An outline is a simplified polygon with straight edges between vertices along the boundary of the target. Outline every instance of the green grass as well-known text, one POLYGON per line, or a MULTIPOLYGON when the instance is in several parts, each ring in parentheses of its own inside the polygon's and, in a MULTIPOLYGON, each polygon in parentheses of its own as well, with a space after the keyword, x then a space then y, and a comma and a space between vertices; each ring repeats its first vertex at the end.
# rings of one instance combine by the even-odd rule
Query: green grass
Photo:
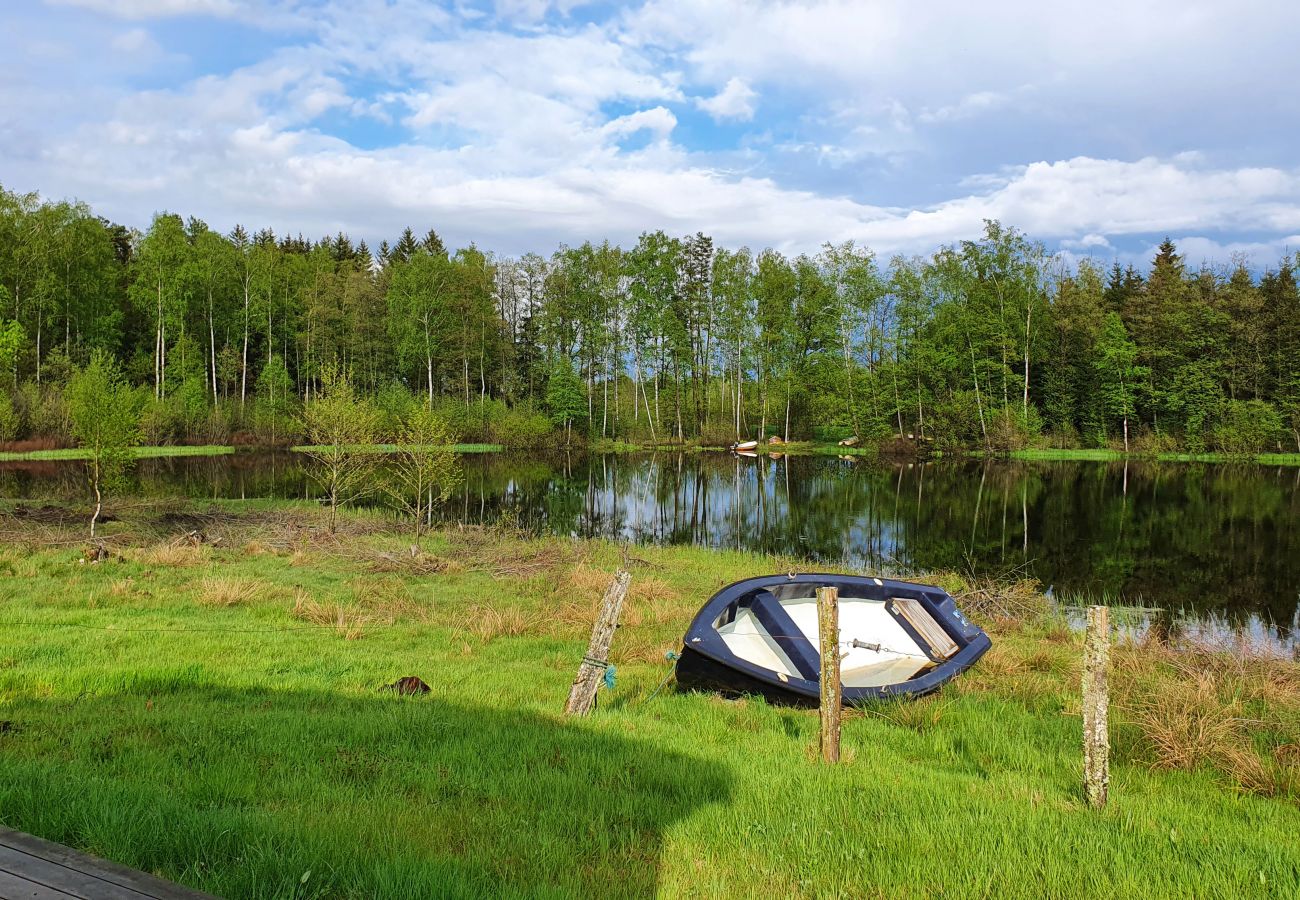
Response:
MULTIPOLYGON (((227 445, 205 445, 199 446, 177 445, 140 446, 134 450, 137 458, 151 458, 230 455, 236 452, 237 448, 227 445)), ((77 460, 89 458, 87 452, 79 448, 60 449, 19 452, 0 452, 0 461, 34 461, 77 460)), ((504 449, 500 444, 455 444, 449 448, 458 453, 485 453, 498 452, 504 449)), ((384 444, 366 448, 377 453, 390 453, 396 450, 396 445, 384 444)), ((294 452, 308 452, 322 448, 311 446, 295 446, 290 449, 294 452)), ((260 448, 245 448, 253 451, 260 448)))
MULTIPOLYGON (((1164 452, 1156 454, 1128 454, 1129 458, 1135 460, 1152 459, 1163 462, 1205 462, 1209 463, 1250 462, 1271 465, 1300 465, 1300 453, 1268 453, 1245 457, 1219 453, 1191 453, 1164 452)), ((1007 454, 1010 458, 1028 460, 1095 461, 1123 460, 1127 456, 1121 451, 1102 449, 1064 449, 1041 448, 1011 451, 1007 454)), ((974 451, 970 455, 978 456, 985 455, 980 451, 974 451)))
MULTIPOLYGON (((186 456, 214 456, 232 454, 235 450, 234 446, 212 445, 189 446, 185 445, 167 446, 147 446, 135 448, 135 453, 138 458, 179 457, 186 456)), ((78 460, 88 458, 88 453, 80 448, 59 449, 18 452, 0 452, 0 461, 21 461, 78 460)))
POLYGON ((89 566, 75 545, 42 549, 0 545, 0 822, 228 897, 606 896, 1003 897, 1293 897, 1300 893, 1300 813, 1293 793, 1274 798, 1250 795, 1217 770, 1157 771, 1133 727, 1118 723, 1110 807, 1097 813, 1081 805, 1076 640, 1053 623, 1002 629, 986 660, 933 699, 851 715, 844 725, 844 763, 832 768, 816 762, 817 713, 670 690, 650 699, 695 608, 718 587, 739 577, 792 567, 792 560, 687 548, 635 548, 633 591, 613 648, 618 680, 590 718, 572 722, 559 715, 590 627, 590 609, 619 556, 609 544, 527 540, 477 529, 428 537, 418 560, 405 562, 408 537, 378 532, 382 516, 352 514, 337 539, 313 531, 322 513, 306 505, 225 503, 202 508, 218 547, 170 548, 168 534, 143 539, 148 512, 134 511, 108 527, 118 558, 89 566), (429 696, 404 699, 377 688, 411 673, 433 685, 429 696))

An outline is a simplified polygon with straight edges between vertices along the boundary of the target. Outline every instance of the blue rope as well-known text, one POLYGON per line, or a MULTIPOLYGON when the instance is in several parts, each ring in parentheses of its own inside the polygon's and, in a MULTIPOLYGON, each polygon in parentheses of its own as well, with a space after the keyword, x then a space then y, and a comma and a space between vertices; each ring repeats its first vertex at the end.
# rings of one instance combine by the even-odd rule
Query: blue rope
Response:
MULTIPOLYGON (((668 672, 650 695, 642 702, 647 703, 655 697, 669 680, 675 673, 675 667, 670 667, 668 672)), ((665 655, 665 659, 670 663, 680 658, 676 652, 669 650, 665 655)))

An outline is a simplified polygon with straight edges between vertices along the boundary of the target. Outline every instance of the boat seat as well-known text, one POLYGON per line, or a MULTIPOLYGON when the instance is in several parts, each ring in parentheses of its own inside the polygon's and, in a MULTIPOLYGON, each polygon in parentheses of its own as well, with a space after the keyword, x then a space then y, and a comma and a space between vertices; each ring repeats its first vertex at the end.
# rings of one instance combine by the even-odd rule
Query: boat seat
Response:
POLYGON ((790 660, 803 678, 816 681, 820 676, 820 654, 814 649, 812 640, 802 632, 786 610, 781 605, 774 594, 766 590, 759 590, 753 596, 750 603, 750 609, 760 623, 790 660))
POLYGON ((927 644, 935 657, 940 660, 947 660, 961 649, 919 600, 912 598, 901 598, 895 597, 890 600, 897 611, 927 644))

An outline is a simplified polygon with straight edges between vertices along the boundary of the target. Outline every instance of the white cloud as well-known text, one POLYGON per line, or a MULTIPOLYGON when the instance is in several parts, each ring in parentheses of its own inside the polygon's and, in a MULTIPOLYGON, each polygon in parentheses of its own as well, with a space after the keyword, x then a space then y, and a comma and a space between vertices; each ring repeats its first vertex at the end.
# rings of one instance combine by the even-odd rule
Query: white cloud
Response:
POLYGON ((1072 250, 1090 251, 1094 249, 1113 249, 1111 244, 1105 236, 1094 233, 1088 233, 1079 238, 1065 238, 1060 241, 1062 247, 1072 250))
POLYGON ((661 140, 666 139, 677 125, 676 117, 666 108, 659 106, 652 109, 640 111, 611 120, 601 129, 604 133, 614 137, 626 137, 642 130, 648 131, 661 140))
MULTIPOLYGON (((409 225, 437 225, 450 239, 512 252, 588 238, 629 241, 645 228, 709 232, 722 243, 812 250, 826 240, 863 240, 882 253, 922 251, 979 233, 984 218, 998 218, 1075 252, 1110 252, 1165 233, 1187 236, 1190 248, 1277 247, 1271 235, 1300 234, 1300 170, 1261 162, 1252 149, 1178 153, 1193 142, 1155 139, 1183 120, 1207 137, 1225 130, 1214 125, 1267 57, 1272 85, 1300 74, 1294 55, 1278 52, 1277 3, 1252 0, 1227 30, 1211 0, 1043 4, 1006 0, 990 9, 944 0, 922 5, 895 0, 776 0, 772 2, 657 0, 586 23, 571 0, 505 0, 472 19, 461 6, 410 0, 321 0, 312 7, 271 3, 282 45, 251 66, 190 78, 156 77, 165 88, 137 91, 142 69, 116 80, 95 78, 121 56, 147 57, 149 33, 89 15, 87 33, 51 35, 37 26, 0 47, 13 62, 0 75, 0 178, 6 186, 81 196, 118 220, 141 225, 162 206, 198 215, 225 229, 237 221, 318 235, 344 228, 373 242, 409 225), (683 105, 692 104, 720 122, 752 122, 761 93, 763 114, 735 147, 683 147, 707 122, 678 125, 683 105), (328 131, 346 117, 390 123, 377 149, 360 149, 328 131), (713 96, 687 98, 681 85, 722 85, 713 96), (1034 129, 987 127, 1033 114, 1034 129), (1094 132, 1118 149, 1093 149, 1094 132), (992 159, 973 158, 982 144, 992 159)), ((131 18, 187 14, 250 17, 243 0, 63 0, 61 4, 131 18)), ((1261 88, 1268 109, 1293 100, 1261 88)))
POLYGON ((943 106, 933 110, 925 109, 917 115, 918 120, 927 123, 941 123, 972 118, 987 112, 1007 106, 1011 99, 1008 95, 991 91, 982 91, 966 95, 954 104, 943 106))
POLYGON ((696 104, 716 120, 730 119, 747 121, 753 118, 755 110, 754 102, 758 95, 740 78, 734 77, 729 79, 723 89, 711 98, 697 99, 696 104))
POLYGON ((241 11, 242 5, 230 0, 44 0, 51 5, 80 8, 125 19, 137 19, 192 15, 231 16, 241 11))

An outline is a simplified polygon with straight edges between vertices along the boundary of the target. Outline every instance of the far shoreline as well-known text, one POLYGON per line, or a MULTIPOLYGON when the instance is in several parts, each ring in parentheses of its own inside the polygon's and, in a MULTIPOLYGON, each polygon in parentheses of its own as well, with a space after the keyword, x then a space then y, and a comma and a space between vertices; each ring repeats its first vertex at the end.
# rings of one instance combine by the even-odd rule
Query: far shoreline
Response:
MULTIPOLYGON (((763 456, 800 455, 824 455, 916 461, 957 458, 1076 462, 1153 462, 1300 466, 1300 453, 1266 453, 1247 455, 1177 452, 1143 453, 1104 449, 1033 448, 1004 451, 968 450, 957 452, 938 451, 913 459, 882 454, 874 445, 846 447, 833 443, 806 441, 761 445, 747 452, 763 456)), ((599 440, 580 447, 566 448, 556 445, 524 448, 488 443, 458 443, 447 448, 458 454, 516 453, 525 454, 561 451, 618 454, 665 452, 692 453, 726 453, 729 447, 684 443, 633 443, 599 440)), ((152 445, 135 448, 136 459, 225 456, 238 453, 285 452, 307 454, 320 448, 304 445, 152 445)), ((87 459, 87 453, 78 447, 25 451, 0 451, 0 462, 77 461, 87 459)), ((391 444, 376 444, 367 449, 377 453, 393 453, 398 448, 391 444)))

